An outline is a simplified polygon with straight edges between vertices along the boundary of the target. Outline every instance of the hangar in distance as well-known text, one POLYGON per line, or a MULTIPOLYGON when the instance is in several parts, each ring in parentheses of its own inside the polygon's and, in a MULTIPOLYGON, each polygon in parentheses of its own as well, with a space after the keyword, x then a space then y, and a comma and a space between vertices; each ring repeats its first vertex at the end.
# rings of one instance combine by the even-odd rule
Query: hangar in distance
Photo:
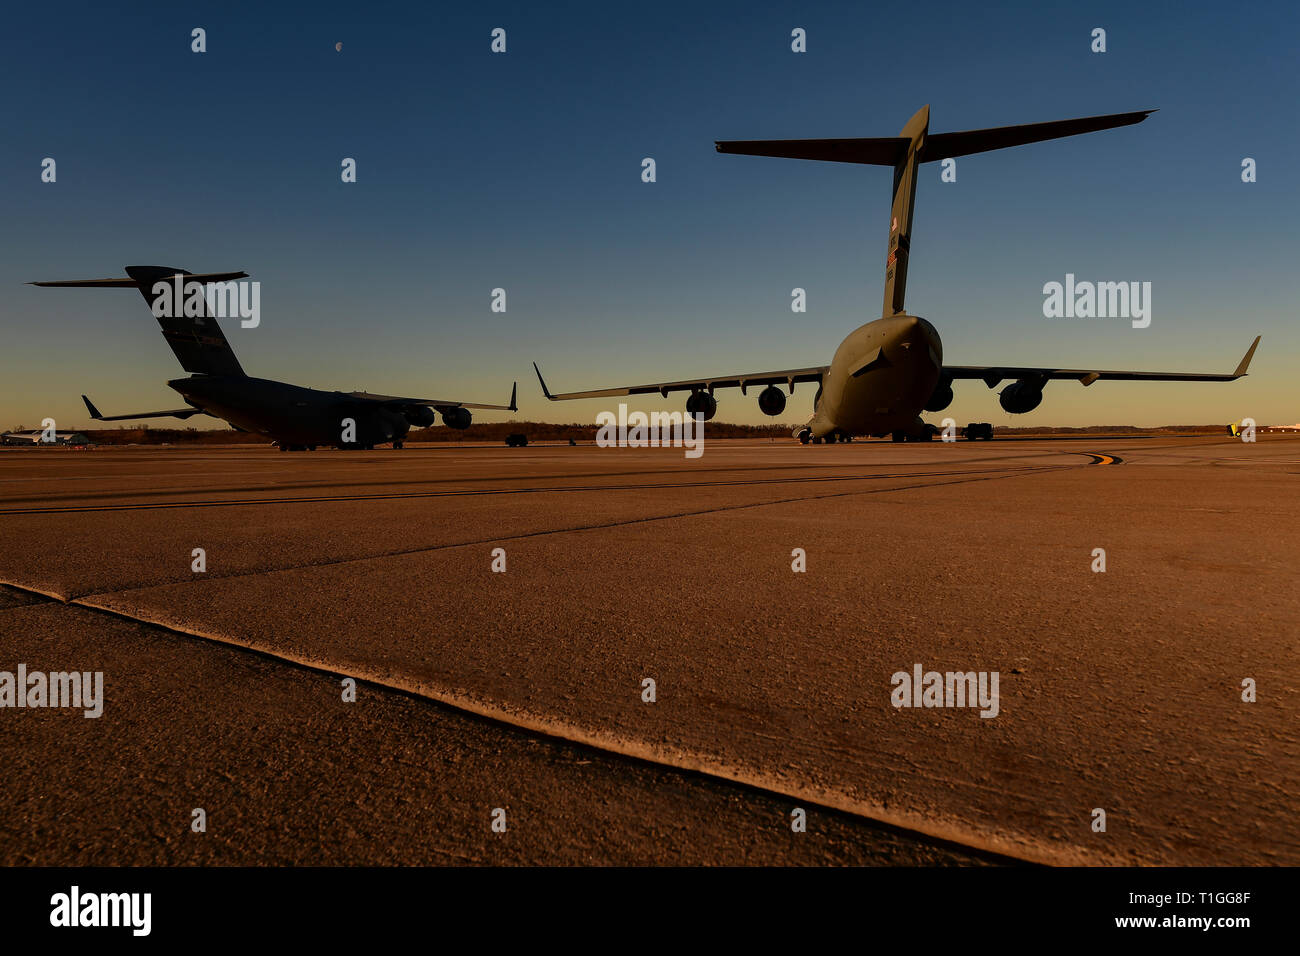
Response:
MULTIPOLYGON (((893 188, 882 317, 856 328, 840 343, 829 365, 744 374, 728 374, 631 386, 552 394, 537 370, 544 394, 553 401, 689 391, 685 409, 709 419, 716 413, 715 389, 759 387, 758 407, 769 416, 781 415, 787 403, 781 385, 793 393, 796 383, 816 383, 813 417, 794 432, 803 443, 846 441, 856 436, 890 436, 896 441, 931 438, 935 429, 921 420, 921 411, 940 412, 953 401, 953 381, 976 378, 991 388, 1010 380, 998 395, 1001 407, 1010 414, 1026 413, 1040 406, 1047 381, 1074 379, 1088 387, 1098 380, 1186 382, 1232 381, 1245 375, 1260 338, 1256 337, 1234 372, 1224 374, 1173 372, 1112 371, 1084 368, 946 365, 939 333, 929 320, 906 312, 905 296, 918 168, 923 163, 1140 123, 1155 110, 1149 110, 1042 123, 929 135, 929 105, 912 116, 897 137, 716 142, 718 152, 893 167, 893 188)), ((967 438, 992 438, 990 424, 968 425, 967 438)))
POLYGON ((44 287, 135 288, 141 292, 161 326, 163 335, 188 376, 167 382, 188 403, 185 407, 161 411, 105 416, 83 395, 88 412, 96 422, 168 417, 187 419, 200 413, 225 420, 238 430, 265 435, 276 442, 282 451, 315 450, 317 446, 368 449, 388 441, 400 449, 410 428, 434 425, 440 414, 444 424, 457 430, 470 427, 473 409, 517 410, 515 390, 508 406, 438 399, 324 391, 246 375, 206 302, 185 310, 169 295, 172 285, 224 283, 248 277, 246 273, 197 274, 162 266, 131 266, 123 278, 37 282, 31 284, 44 287), (159 298, 168 295, 168 306, 160 307, 159 298))

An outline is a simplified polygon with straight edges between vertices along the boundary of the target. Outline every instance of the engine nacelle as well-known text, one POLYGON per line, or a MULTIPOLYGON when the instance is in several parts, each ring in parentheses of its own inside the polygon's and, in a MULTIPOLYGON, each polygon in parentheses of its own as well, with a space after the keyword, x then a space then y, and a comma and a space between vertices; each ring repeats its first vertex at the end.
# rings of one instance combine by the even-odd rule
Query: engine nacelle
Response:
POLYGON ((470 411, 462 406, 445 410, 442 414, 443 423, 448 427, 460 430, 467 429, 472 424, 472 415, 470 411))
POLYGON ((705 421, 711 420, 717 412, 717 401, 712 395, 706 392, 692 392, 686 403, 686 412, 691 415, 701 414, 705 421))
POLYGON ((759 409, 768 416, 776 416, 781 414, 786 406, 786 396, 776 385, 769 385, 758 396, 759 409))
POLYGON ((406 421, 411 425, 417 427, 426 427, 434 425, 437 420, 437 414, 434 409, 427 406, 408 405, 402 407, 402 413, 406 421))
POLYGON ((1002 408, 1006 411, 1013 414, 1022 414, 1032 411, 1040 405, 1043 399, 1042 387, 1038 382, 1022 380, 1014 383, 1003 389, 999 395, 999 401, 1002 408))
POLYGON ((946 409, 952 402, 954 398, 954 393, 950 382, 946 382, 941 379, 937 384, 931 396, 924 406, 925 410, 932 412, 937 412, 946 409))

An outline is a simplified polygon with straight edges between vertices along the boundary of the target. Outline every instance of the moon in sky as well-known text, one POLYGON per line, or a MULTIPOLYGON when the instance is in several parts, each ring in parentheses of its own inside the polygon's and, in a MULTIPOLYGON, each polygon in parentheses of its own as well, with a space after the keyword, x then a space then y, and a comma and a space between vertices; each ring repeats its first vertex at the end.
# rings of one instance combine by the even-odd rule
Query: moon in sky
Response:
POLYGON ((337 51, 341 52, 342 47, 342 43, 337 41, 335 47, 336 51, 337 51))

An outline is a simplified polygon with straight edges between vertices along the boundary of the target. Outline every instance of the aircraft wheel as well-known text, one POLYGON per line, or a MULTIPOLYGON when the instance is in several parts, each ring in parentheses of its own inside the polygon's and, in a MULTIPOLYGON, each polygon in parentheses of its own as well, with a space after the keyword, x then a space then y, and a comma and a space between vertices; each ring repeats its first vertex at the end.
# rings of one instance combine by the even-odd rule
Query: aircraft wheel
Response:
POLYGON ((400 449, 404 448, 404 441, 396 441, 392 444, 394 449, 400 449))
POLYGON ((800 444, 806 445, 810 443, 811 437, 810 433, 808 431, 800 432, 799 438, 800 444))
POLYGON ((906 441, 906 434, 900 431, 896 431, 891 434, 891 441, 895 443, 902 443, 906 441))

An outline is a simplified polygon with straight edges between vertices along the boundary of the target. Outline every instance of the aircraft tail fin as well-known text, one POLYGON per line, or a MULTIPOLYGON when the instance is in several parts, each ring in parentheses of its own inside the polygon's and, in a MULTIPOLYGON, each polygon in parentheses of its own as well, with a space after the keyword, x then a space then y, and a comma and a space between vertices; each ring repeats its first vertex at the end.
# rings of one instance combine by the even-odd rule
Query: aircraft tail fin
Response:
POLYGON ((126 269, 127 277, 102 279, 35 282, 30 284, 45 287, 98 288, 135 288, 139 290, 158 321, 164 336, 184 370, 191 373, 244 377, 245 373, 205 299, 189 295, 188 283, 224 283, 248 277, 245 272, 196 274, 168 267, 152 266, 131 266, 126 269))
POLYGON ((910 119, 897 137, 877 138, 725 141, 715 142, 717 152, 873 165, 893 166, 894 174, 883 315, 888 316, 904 312, 906 283, 916 182, 919 164, 1140 123, 1156 109, 1007 127, 980 129, 931 135, 928 130, 929 108, 927 104, 910 119))
POLYGON ((915 114, 896 137, 839 139, 742 141, 721 141, 715 143, 717 152, 890 166, 894 169, 890 228, 883 310, 883 315, 888 316, 904 311, 904 303, 916 180, 928 129, 929 109, 927 104, 915 114))

